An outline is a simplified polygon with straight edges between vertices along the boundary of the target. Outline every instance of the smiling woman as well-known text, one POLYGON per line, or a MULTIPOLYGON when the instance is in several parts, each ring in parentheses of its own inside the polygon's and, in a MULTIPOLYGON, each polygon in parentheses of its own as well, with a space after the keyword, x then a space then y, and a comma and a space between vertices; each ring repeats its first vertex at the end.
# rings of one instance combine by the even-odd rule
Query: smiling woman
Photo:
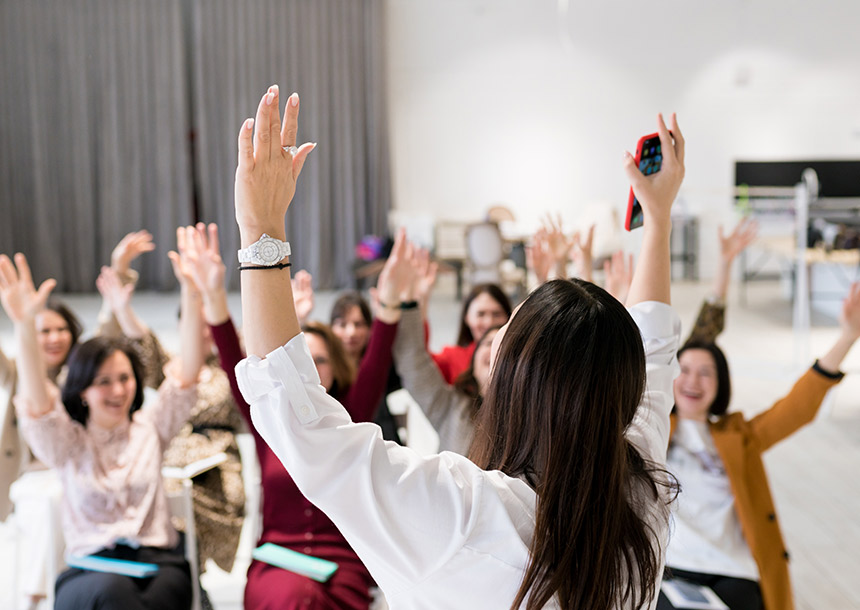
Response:
MULTIPOLYGON (((188 565, 178 548, 179 538, 171 524, 161 473, 163 450, 185 421, 197 398, 196 382, 202 361, 199 295, 189 288, 188 280, 177 270, 182 296, 181 334, 182 358, 159 389, 159 397, 143 410, 142 368, 133 347, 120 340, 101 337, 85 342, 71 353, 61 400, 46 371, 47 354, 36 325, 55 280, 46 280, 36 291, 26 258, 17 253, 14 263, 5 255, 0 255, 0 301, 14 323, 19 345, 18 368, 19 382, 15 402, 22 434, 37 458, 56 471, 63 489, 62 510, 63 533, 69 555, 93 555, 158 564, 158 574, 140 583, 126 576, 69 568, 57 578, 55 606, 58 610, 95 608, 131 610, 154 607, 189 608, 192 596, 188 565)), ((47 333, 50 344, 52 335, 64 335, 67 330, 56 326, 47 333)))

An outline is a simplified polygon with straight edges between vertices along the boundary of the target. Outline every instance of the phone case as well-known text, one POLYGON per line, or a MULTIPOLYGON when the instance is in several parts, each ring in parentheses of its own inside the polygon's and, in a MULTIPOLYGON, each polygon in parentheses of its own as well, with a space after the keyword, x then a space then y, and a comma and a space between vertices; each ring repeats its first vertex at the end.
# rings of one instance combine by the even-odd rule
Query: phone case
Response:
MULTIPOLYGON (((624 228, 629 231, 642 226, 640 210, 636 210, 637 207, 641 209, 631 186, 629 193, 627 210, 624 228)), ((659 133, 653 133, 641 137, 637 144, 634 160, 638 168, 641 161, 643 148, 646 141, 656 138, 659 139, 659 133)))

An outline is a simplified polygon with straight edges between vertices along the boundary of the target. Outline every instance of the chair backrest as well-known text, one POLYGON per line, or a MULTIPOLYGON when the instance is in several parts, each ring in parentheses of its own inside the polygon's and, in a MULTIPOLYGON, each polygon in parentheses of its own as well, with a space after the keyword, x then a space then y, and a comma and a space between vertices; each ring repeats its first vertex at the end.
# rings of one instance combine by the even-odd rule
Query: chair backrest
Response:
POLYGON ((496 267, 504 259, 503 241, 497 224, 486 222, 473 224, 468 227, 466 235, 467 251, 470 263, 476 268, 485 268, 496 267))
POLYGON ((171 467, 163 467, 162 472, 162 477, 177 479, 181 481, 180 491, 173 493, 167 493, 168 504, 172 515, 183 521, 185 532, 185 557, 189 564, 192 587, 192 610, 201 610, 202 606, 201 602, 199 577, 200 571, 193 501, 193 477, 216 467, 227 460, 227 454, 219 453, 192 463, 183 468, 171 467))

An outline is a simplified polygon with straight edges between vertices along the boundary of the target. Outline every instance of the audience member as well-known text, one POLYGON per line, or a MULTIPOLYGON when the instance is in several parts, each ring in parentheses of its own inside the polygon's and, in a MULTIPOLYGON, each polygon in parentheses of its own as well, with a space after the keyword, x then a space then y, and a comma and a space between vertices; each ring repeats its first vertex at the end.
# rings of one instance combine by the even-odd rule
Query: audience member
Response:
POLYGON ((68 569, 57 580, 55 609, 190 607, 191 585, 187 563, 177 549, 179 537, 171 525, 161 474, 162 451, 187 417, 196 396, 195 382, 200 368, 197 293, 178 275, 182 288, 182 356, 161 388, 158 399, 143 409, 143 372, 136 353, 127 343, 107 338, 95 338, 79 346, 68 360, 68 376, 61 393, 46 374, 43 356, 37 345, 35 319, 56 282, 47 279, 36 291, 25 256, 17 254, 14 265, 5 255, 0 256, 0 300, 15 326, 19 347, 16 405, 22 433, 36 456, 59 473, 63 488, 63 530, 69 555, 96 555, 158 564, 158 574, 141 582, 119 574, 68 569))

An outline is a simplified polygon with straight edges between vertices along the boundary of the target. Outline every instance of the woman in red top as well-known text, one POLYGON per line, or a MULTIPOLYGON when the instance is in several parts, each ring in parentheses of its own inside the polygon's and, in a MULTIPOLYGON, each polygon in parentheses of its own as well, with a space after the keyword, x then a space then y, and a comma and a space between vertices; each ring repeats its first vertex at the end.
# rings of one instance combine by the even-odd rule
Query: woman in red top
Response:
POLYGON ((431 355, 448 383, 452 385, 460 375, 469 368, 475 348, 476 339, 482 337, 490 328, 502 326, 508 321, 512 311, 511 303, 500 287, 495 284, 478 284, 473 287, 463 303, 460 328, 456 346, 444 346, 441 352, 431 355))
MULTIPOLYGON (((278 567, 254 560, 249 568, 244 600, 246 610, 276 609, 280 610, 307 609, 324 609, 367 610, 371 601, 368 589, 373 582, 366 569, 333 523, 301 494, 289 474, 252 425, 249 406, 243 399, 236 382, 235 365, 245 357, 228 309, 223 278, 225 269, 218 250, 217 228, 213 223, 207 228, 198 223, 195 242, 188 246, 194 249, 195 279, 203 296, 204 316, 211 329, 222 368, 227 372, 236 403, 254 438, 261 469, 262 492, 262 532, 258 544, 270 542, 304 554, 336 562, 339 568, 327 582, 321 583, 278 567)), ((385 322, 383 313, 374 320, 366 353, 351 385, 338 384, 331 366, 332 349, 326 341, 319 341, 320 347, 313 355, 322 376, 327 379, 326 389, 344 403, 355 422, 371 421, 382 396, 392 360, 391 349, 398 326, 385 322)))

